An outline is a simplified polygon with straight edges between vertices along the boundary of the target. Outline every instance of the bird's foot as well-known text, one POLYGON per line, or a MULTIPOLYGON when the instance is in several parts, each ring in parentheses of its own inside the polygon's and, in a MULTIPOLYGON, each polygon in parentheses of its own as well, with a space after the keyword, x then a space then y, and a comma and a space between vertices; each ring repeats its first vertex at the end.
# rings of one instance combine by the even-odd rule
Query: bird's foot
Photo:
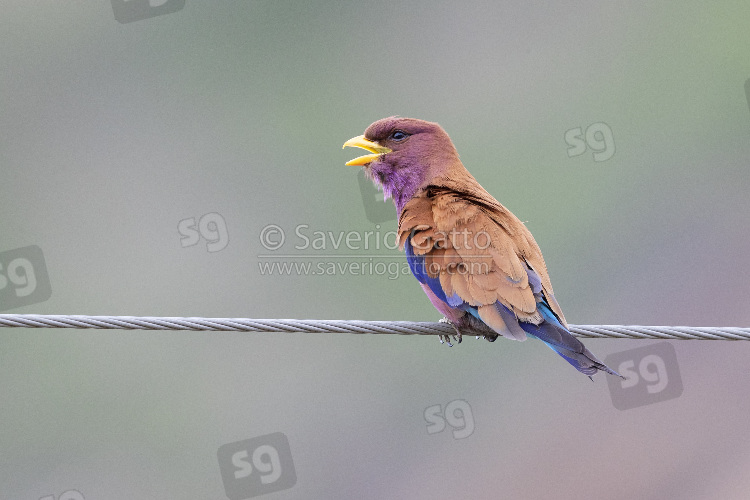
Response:
POLYGON ((454 346, 452 345, 451 340, 459 344, 462 342, 462 335, 460 331, 456 325, 451 322, 448 318, 444 317, 439 320, 440 323, 446 323, 452 326, 456 333, 453 335, 439 335, 439 339, 441 343, 447 343, 450 347, 454 346))
POLYGON ((446 343, 449 347, 453 347, 453 343, 450 341, 452 341, 458 344, 462 342, 462 338, 461 334, 456 334, 458 335, 439 335, 440 344, 441 343, 446 343))

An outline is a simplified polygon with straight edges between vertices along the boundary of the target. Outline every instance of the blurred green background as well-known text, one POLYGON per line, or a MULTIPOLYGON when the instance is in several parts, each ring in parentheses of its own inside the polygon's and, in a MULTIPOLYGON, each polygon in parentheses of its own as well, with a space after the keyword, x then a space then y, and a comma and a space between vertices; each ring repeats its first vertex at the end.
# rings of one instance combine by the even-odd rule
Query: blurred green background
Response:
MULTIPOLYGON (((122 24, 115 20, 111 2, 4 1, 0 32, 0 252, 36 244, 43 250, 52 290, 51 299, 2 312, 25 313, 431 321, 440 318, 412 277, 351 273, 264 276, 259 265, 270 262, 402 262, 399 250, 301 249, 294 229, 342 234, 392 231, 396 215, 376 226, 364 208, 383 209, 360 191, 356 168, 343 166, 358 153, 340 146, 376 119, 395 114, 438 121, 451 135, 464 163, 486 189, 529 225, 544 253, 558 300, 571 324, 750 326, 750 260, 750 117, 744 85, 750 74, 750 3, 737 1, 534 2, 190 0, 177 12, 122 24), (206 239, 184 248, 179 221, 217 212, 226 225, 227 245, 221 251, 208 252, 206 239), (599 123, 611 130, 615 154, 596 162, 593 148, 569 158, 566 131, 599 123), (262 247, 260 236, 270 223, 286 232, 285 246, 274 252, 262 247)), ((276 432, 287 435, 296 469, 297 485, 263 498, 387 498, 745 498, 750 487, 750 432, 747 428, 750 343, 675 340, 684 392, 674 399, 625 411, 614 409, 603 374, 589 381, 539 342, 479 341, 469 338, 452 350, 431 337, 0 329, 0 499, 36 499, 77 489, 85 498, 226 498, 215 452, 221 445, 276 432), (470 403, 475 429, 470 437, 454 440, 450 429, 429 435, 424 409, 459 399, 470 403)), ((589 339, 585 344, 599 357, 655 342, 589 339)))

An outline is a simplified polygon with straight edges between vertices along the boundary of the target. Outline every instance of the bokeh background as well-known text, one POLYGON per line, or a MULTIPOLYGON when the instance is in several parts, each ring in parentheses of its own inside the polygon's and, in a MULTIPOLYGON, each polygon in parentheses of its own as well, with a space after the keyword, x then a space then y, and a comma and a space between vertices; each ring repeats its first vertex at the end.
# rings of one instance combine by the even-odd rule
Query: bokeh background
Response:
MULTIPOLYGON (((402 262, 398 249, 294 248, 316 231, 359 234, 394 230, 396 215, 375 224, 364 210, 380 202, 360 191, 356 169, 343 164, 358 153, 340 146, 376 119, 395 114, 440 122, 452 137, 465 164, 485 188, 527 223, 544 252, 557 296, 570 323, 750 326, 750 112, 744 84, 750 77, 750 4, 742 1, 522 2, 254 0, 188 1, 176 12, 125 23, 116 22, 110 1, 3 1, 0 40, 0 252, 36 245, 43 251, 52 292, 50 299, 2 312, 25 313, 431 321, 440 318, 411 276, 342 272, 323 275, 262 273, 264 262, 402 262), (209 252, 207 238, 185 247, 180 221, 214 213, 226 224, 224 249, 209 252), (566 132, 602 123, 612 132, 613 156, 596 162, 596 141, 574 157, 566 132), (259 239, 271 223, 287 233, 283 248, 269 252, 259 239)), ((676 398, 623 411, 615 408, 603 374, 592 383, 538 341, 489 343, 469 338, 451 349, 426 336, 284 334, 0 329, 0 499, 59 498, 74 490, 87 499, 226 499, 216 452, 222 445, 278 432, 288 437, 297 477, 295 486, 262 498, 292 499, 579 498, 746 498, 750 488, 749 343, 718 341, 673 341, 684 391, 676 398), (457 400, 470 404, 474 432, 458 440, 450 430, 429 434, 425 409, 457 400)), ((585 344, 601 358, 656 342, 591 339, 585 344)))

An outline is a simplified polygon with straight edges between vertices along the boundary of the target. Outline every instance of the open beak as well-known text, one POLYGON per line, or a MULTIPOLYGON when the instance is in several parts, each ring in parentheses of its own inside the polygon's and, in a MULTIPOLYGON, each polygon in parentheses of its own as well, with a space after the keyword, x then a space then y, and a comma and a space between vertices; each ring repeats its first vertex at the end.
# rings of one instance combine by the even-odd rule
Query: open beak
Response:
POLYGON ((342 148, 351 147, 358 147, 369 151, 371 154, 360 156, 346 163, 347 166, 358 166, 365 165, 377 159, 382 155, 391 152, 391 149, 382 146, 376 142, 366 139, 364 135, 360 135, 345 142, 342 148))

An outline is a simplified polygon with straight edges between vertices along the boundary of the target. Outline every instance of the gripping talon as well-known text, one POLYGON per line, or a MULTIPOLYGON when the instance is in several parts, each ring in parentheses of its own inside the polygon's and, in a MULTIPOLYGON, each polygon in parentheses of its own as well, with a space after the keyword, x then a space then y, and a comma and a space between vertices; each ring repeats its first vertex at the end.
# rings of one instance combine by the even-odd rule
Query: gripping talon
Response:
POLYGON ((462 341, 462 335, 460 331, 455 324, 453 324, 448 318, 444 317, 439 320, 440 323, 446 323, 452 326, 456 333, 453 335, 439 335, 440 340, 441 338, 441 343, 443 343, 443 339, 448 346, 452 347, 451 339, 459 345, 462 341))

